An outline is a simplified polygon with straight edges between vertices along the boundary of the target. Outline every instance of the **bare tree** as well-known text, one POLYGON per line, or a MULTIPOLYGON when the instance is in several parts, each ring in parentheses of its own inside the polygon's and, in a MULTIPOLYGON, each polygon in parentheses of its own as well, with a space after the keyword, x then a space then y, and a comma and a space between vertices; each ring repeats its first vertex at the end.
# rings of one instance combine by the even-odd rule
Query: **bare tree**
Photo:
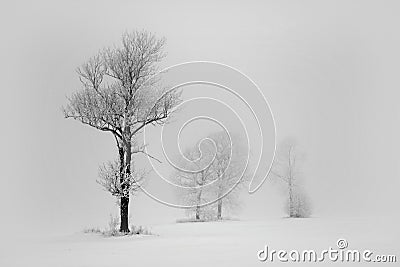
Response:
POLYGON ((222 212, 224 207, 229 210, 233 210, 239 206, 238 197, 243 184, 247 180, 246 155, 245 147, 241 139, 236 136, 229 136, 224 132, 219 132, 210 135, 198 142, 196 146, 186 151, 185 156, 191 162, 186 162, 185 169, 190 171, 178 171, 174 174, 177 181, 180 186, 191 187, 191 190, 180 190, 180 196, 184 204, 196 206, 195 211, 195 216, 196 220, 213 218, 222 219, 222 212), (216 204, 200 207, 200 205, 216 199, 216 204))
MULTIPOLYGON (((175 91, 169 92, 160 85, 160 81, 154 77, 158 70, 157 65, 165 55, 163 51, 165 39, 159 39, 154 35, 146 31, 136 31, 122 35, 122 45, 105 49, 89 60, 77 70, 83 88, 70 97, 67 105, 64 109, 65 118, 72 118, 101 131, 109 132, 115 137, 119 158, 120 178, 121 191, 126 192, 131 191, 131 184, 124 180, 131 176, 131 162, 133 153, 144 153, 143 145, 139 146, 134 142, 137 135, 148 125, 162 124, 170 114, 173 107, 178 103, 180 94, 175 91)), ((120 213, 121 221, 120 232, 129 232, 128 222, 129 202, 129 195, 123 194, 120 197, 120 213)))
POLYGON ((302 209, 309 209, 309 202, 305 201, 306 197, 305 193, 301 191, 300 187, 299 180, 302 174, 300 168, 300 161, 302 157, 297 149, 296 142, 293 138, 287 138, 279 145, 271 171, 272 175, 280 179, 287 186, 288 198, 288 213, 289 217, 300 217, 298 211, 302 209), (308 207, 302 206, 307 205, 308 207))
POLYGON ((311 202, 307 194, 303 190, 298 187, 296 187, 296 188, 293 192, 293 202, 292 207, 293 211, 292 213, 292 217, 301 218, 311 217, 310 216, 312 212, 312 207, 311 202))
POLYGON ((181 160, 180 169, 175 172, 174 178, 180 186, 185 188, 178 190, 181 200, 185 206, 193 206, 193 208, 187 210, 190 213, 194 213, 196 220, 204 219, 207 216, 206 209, 201 205, 208 202, 209 197, 208 193, 205 189, 205 185, 211 181, 213 173, 211 171, 211 165, 212 161, 211 154, 204 150, 204 146, 200 152, 199 147, 200 143, 198 143, 195 148, 187 149, 184 154, 186 159, 181 160))
POLYGON ((240 192, 240 190, 248 179, 248 175, 249 151, 246 151, 246 146, 243 140, 238 136, 233 134, 229 136, 226 132, 222 131, 209 135, 209 138, 213 140, 215 147, 215 157, 212 166, 212 172, 216 181, 214 186, 212 189, 218 200, 217 203, 217 219, 222 219, 222 214, 224 206, 228 210, 233 211, 239 207, 239 203, 238 199, 240 192))

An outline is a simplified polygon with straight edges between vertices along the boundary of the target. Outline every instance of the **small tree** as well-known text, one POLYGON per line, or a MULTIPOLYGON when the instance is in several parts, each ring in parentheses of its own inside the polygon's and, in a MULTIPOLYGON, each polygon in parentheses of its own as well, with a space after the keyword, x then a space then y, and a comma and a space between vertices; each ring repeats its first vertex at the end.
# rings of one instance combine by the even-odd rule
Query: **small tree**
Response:
MULTIPOLYGON (((161 86, 159 79, 153 78, 158 70, 157 64, 165 57, 163 50, 165 41, 146 31, 135 31, 123 35, 121 45, 104 49, 80 67, 77 71, 83 88, 70 97, 67 105, 64 109, 65 118, 71 118, 101 131, 108 132, 114 136, 118 150, 120 174, 120 184, 122 192, 131 192, 131 183, 126 181, 131 175, 132 154, 144 151, 142 146, 137 146, 134 141, 138 134, 148 125, 163 124, 170 114, 172 109, 179 101, 179 93, 175 91, 169 92, 161 86)), ((120 199, 120 213, 121 221, 120 232, 129 232, 128 222, 129 202, 129 194, 121 194, 120 199)))
POLYGON ((287 204, 287 208, 289 217, 305 217, 300 215, 310 215, 311 211, 310 207, 310 203, 306 197, 305 193, 300 190, 300 179, 301 175, 300 164, 301 157, 298 152, 295 140, 292 138, 287 138, 280 144, 276 152, 275 159, 271 170, 271 174, 276 177, 286 185, 288 194, 287 204))

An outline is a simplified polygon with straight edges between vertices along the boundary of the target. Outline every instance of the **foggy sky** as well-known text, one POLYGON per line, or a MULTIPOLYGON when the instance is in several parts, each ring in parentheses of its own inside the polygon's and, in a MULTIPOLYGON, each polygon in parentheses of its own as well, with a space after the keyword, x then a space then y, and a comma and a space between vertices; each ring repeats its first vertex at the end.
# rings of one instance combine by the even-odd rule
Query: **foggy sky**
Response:
MULTIPOLYGON (((252 78, 267 97, 275 117, 278 141, 287 136, 294 136, 307 156, 304 164, 305 182, 314 204, 316 216, 335 216, 398 215, 398 192, 400 169, 398 154, 400 130, 398 100, 400 95, 398 74, 400 58, 399 5, 396 1, 297 1, 208 1, 143 1, 139 2, 127 1, 31 1, 9 1, 0 7, 2 92, 1 99, 1 197, 2 224, 23 231, 33 228, 67 232, 80 230, 86 226, 105 226, 110 213, 117 214, 116 201, 95 182, 99 165, 116 155, 113 137, 71 120, 64 120, 61 108, 67 101, 66 97, 81 87, 75 69, 103 47, 117 44, 122 33, 134 29, 145 29, 167 38, 166 51, 168 55, 162 63, 162 67, 195 60, 209 60, 233 66, 252 78)), ((283 197, 277 186, 267 181, 255 195, 243 195, 244 204, 238 217, 245 219, 262 219, 282 216, 283 197)), ((171 222, 183 216, 183 211, 163 206, 143 194, 131 202, 130 211, 136 224, 153 224, 171 222)))

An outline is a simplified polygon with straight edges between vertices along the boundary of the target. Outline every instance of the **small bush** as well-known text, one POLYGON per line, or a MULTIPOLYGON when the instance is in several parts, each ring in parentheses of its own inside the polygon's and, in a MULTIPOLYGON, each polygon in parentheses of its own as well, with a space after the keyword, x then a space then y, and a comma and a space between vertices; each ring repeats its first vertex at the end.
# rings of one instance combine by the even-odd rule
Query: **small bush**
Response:
POLYGON ((128 234, 135 235, 140 235, 138 234, 145 235, 153 235, 151 231, 145 227, 141 226, 137 226, 131 225, 131 230, 130 228, 131 232, 128 234))
POLYGON ((110 219, 108 223, 108 229, 105 231, 104 231, 103 235, 110 236, 116 236, 120 234, 118 228, 118 226, 120 222, 120 220, 118 216, 116 216, 114 217, 111 213, 110 215, 110 219))

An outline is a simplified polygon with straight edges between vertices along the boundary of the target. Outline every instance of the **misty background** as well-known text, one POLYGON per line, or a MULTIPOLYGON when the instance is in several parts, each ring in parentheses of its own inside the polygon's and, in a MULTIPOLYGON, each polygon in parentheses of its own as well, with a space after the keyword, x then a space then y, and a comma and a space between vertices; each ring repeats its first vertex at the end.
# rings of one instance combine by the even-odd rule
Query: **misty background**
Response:
MULTIPOLYGON (((14 229, 20 232, 70 232, 82 230, 85 226, 104 226, 110 213, 117 214, 115 200, 96 183, 99 164, 112 159, 109 155, 116 155, 113 137, 71 120, 65 120, 60 108, 67 103, 66 97, 81 87, 75 69, 102 48, 118 43, 123 32, 133 29, 145 29, 167 39, 166 50, 168 54, 160 66, 165 67, 192 60, 208 60, 223 63, 237 68, 254 80, 267 98, 275 117, 278 141, 287 136, 294 136, 307 157, 303 167, 306 186, 314 205, 314 217, 392 217, 398 220, 398 194, 400 167, 398 153, 400 132, 398 99, 400 95, 398 74, 400 61, 399 2, 392 1, 247 1, 245 5, 235 1, 200 1, 191 3, 180 1, 113 2, 105 1, 55 1, 15 2, 1 3, 0 14, 1 41, 0 48, 2 88, 1 93, 1 178, 0 200, 3 229, 14 229)), ((268 181, 253 195, 243 194, 243 207, 238 217, 244 220, 258 220, 283 216, 284 197, 274 184, 268 181)), ((130 209, 134 224, 156 224, 173 222, 184 215, 183 211, 159 204, 144 194, 131 200, 130 209)))

